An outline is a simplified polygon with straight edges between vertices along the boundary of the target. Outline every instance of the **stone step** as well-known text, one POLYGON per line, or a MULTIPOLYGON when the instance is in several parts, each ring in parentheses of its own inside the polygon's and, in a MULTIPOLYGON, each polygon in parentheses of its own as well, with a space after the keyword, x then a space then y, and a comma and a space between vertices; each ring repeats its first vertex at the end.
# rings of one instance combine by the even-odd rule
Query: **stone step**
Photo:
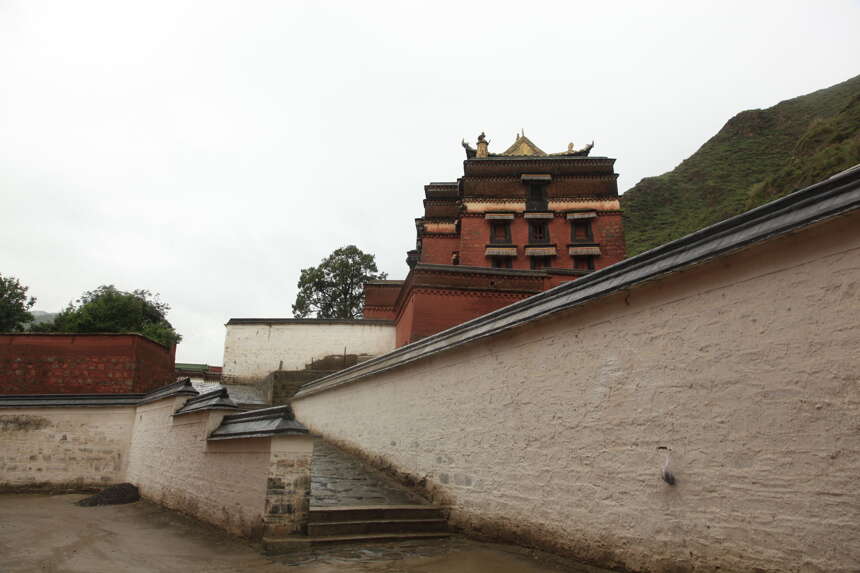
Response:
POLYGON ((309 524, 340 522, 386 521, 395 520, 427 520, 446 519, 445 511, 442 507, 434 505, 410 505, 341 506, 321 507, 310 507, 309 524))
POLYGON ((386 534, 391 533, 398 534, 432 532, 445 532, 447 528, 447 521, 441 517, 437 519, 388 519, 353 521, 309 523, 308 528, 308 536, 313 537, 330 537, 348 535, 371 534, 386 534))
POLYGON ((279 554, 306 550, 319 545, 346 543, 365 543, 398 541, 416 539, 429 539, 449 537, 451 534, 447 532, 415 532, 411 533, 396 533, 362 534, 317 537, 305 536, 298 536, 282 538, 263 538, 262 545, 265 552, 271 554, 279 554))

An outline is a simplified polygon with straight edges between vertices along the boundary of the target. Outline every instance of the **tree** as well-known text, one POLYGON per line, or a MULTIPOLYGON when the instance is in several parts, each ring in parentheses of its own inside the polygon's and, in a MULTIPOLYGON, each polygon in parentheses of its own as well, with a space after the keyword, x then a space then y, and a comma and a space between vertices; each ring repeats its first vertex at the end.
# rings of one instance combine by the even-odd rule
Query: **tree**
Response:
POLYGON ((77 304, 70 303, 45 330, 74 333, 138 333, 169 347, 179 342, 181 337, 166 319, 166 314, 170 307, 147 290, 135 290, 131 292, 120 291, 112 285, 103 285, 92 291, 87 291, 77 300, 77 304))
POLYGON ((36 303, 36 298, 27 296, 28 287, 21 285, 18 279, 14 277, 4 277, 0 274, 0 332, 19 332, 24 330, 24 325, 33 321, 33 317, 29 310, 36 303))
POLYGON ((298 283, 299 291, 292 309, 295 318, 306 318, 312 315, 321 319, 354 319, 361 318, 363 291, 363 284, 368 281, 385 279, 387 274, 378 272, 374 255, 365 253, 352 244, 338 249, 321 261, 319 266, 302 269, 298 283))

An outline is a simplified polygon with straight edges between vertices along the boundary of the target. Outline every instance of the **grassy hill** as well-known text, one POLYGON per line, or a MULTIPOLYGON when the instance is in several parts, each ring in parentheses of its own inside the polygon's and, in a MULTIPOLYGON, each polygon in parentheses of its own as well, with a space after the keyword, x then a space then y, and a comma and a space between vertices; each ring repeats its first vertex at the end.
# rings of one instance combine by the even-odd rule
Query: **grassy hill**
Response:
POLYGON ((860 162, 860 75, 843 83, 780 103, 768 109, 743 111, 728 121, 724 127, 695 153, 670 172, 643 180, 622 195, 628 256, 634 255, 801 188, 860 162))

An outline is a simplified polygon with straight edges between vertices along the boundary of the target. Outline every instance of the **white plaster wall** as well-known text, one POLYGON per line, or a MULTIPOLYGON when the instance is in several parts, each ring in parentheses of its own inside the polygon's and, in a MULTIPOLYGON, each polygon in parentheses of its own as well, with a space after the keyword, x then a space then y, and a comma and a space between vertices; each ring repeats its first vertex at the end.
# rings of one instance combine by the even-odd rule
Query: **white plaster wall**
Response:
POLYGON ((207 436, 220 422, 224 412, 202 412, 173 417, 173 413, 187 398, 179 397, 157 401, 137 407, 127 478, 138 487, 142 495, 168 507, 190 514, 240 535, 256 537, 262 533, 270 455, 270 438, 242 439, 207 442, 207 436))
POLYGON ((300 323, 274 324, 247 324, 227 325, 226 330, 223 367, 224 382, 249 383, 260 381, 275 370, 300 370, 313 361, 330 355, 357 354, 379 355, 395 349, 395 330, 393 325, 363 324, 335 324, 322 322, 318 324, 300 323))
POLYGON ((567 552, 592 561, 646 571, 751 571, 860 572, 860 319, 860 216, 852 215, 775 240, 497 336, 443 353, 359 382, 292 401, 298 419, 316 431, 427 482, 438 499, 452 504, 451 523, 478 533, 567 552), (677 485, 669 486, 659 478, 664 456, 657 446, 669 446, 677 485))
POLYGON ((134 417, 134 407, 98 408, 77 407, 73 408, 0 408, 0 487, 13 489, 24 487, 61 489, 66 488, 77 489, 120 482, 124 480, 134 417))

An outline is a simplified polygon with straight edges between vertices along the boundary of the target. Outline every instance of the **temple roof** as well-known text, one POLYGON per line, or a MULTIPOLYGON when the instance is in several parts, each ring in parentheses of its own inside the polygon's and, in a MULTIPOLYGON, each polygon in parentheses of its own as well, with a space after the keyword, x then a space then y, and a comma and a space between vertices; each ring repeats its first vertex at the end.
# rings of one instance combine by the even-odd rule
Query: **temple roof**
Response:
POLYGON ((575 149, 573 143, 569 143, 567 150, 559 153, 547 153, 542 150, 522 132, 516 135, 515 142, 502 153, 490 153, 488 149, 489 142, 483 132, 478 139, 478 149, 474 148, 463 139, 462 143, 468 159, 509 158, 524 158, 528 157, 545 158, 587 157, 593 147, 593 142, 580 149, 575 149))
MULTIPOLYGON (((501 154, 504 156, 546 156, 547 154, 535 145, 529 138, 523 134, 517 134, 515 141, 508 149, 501 154)), ((494 156, 499 154, 490 154, 494 156)))

